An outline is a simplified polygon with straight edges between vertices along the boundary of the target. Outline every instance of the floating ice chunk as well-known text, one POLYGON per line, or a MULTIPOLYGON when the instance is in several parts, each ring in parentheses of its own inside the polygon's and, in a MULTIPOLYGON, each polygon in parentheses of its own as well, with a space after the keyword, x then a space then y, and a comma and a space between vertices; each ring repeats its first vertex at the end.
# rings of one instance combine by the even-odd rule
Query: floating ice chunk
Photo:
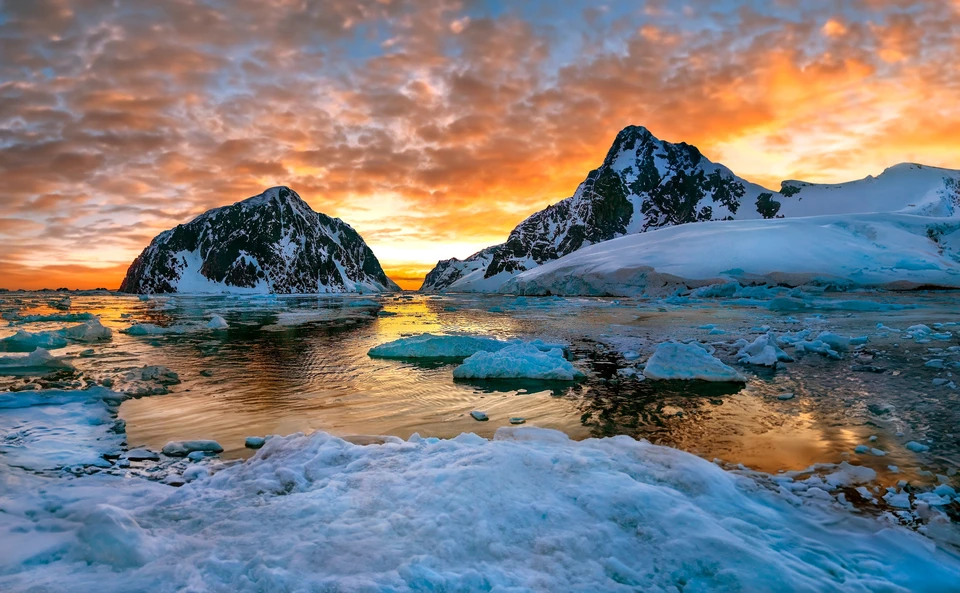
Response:
POLYGON ((802 311, 808 309, 809 305, 804 301, 799 299, 787 297, 778 297, 771 300, 768 306, 769 310, 779 312, 789 312, 802 311))
POLYGON ((515 425, 521 425, 525 423, 526 422, 525 418, 521 417, 511 417, 509 420, 510 424, 515 425))
POLYGON ((165 385, 174 385, 180 383, 179 375, 175 372, 166 367, 158 365, 149 365, 127 372, 124 378, 129 381, 139 381, 156 382, 165 385))
POLYGON ((915 494, 915 499, 918 501, 923 502, 932 506, 941 506, 950 504, 952 498, 948 497, 942 497, 933 492, 922 492, 924 493, 915 494))
POLYGON ((221 330, 226 329, 230 326, 223 317, 219 315, 214 314, 206 325, 207 328, 213 330, 221 330))
POLYGON ((348 300, 344 305, 350 307, 375 308, 373 307, 379 308, 381 305, 377 302, 370 299, 358 299, 356 300, 348 300))
POLYGON ((476 410, 470 412, 471 417, 475 420, 480 421, 486 421, 489 419, 487 414, 484 412, 476 410))
POLYGON ((146 323, 137 323, 121 331, 124 333, 134 336, 145 336, 175 334, 183 334, 190 330, 188 327, 180 325, 165 327, 158 326, 154 324, 146 323))
POLYGON ((94 314, 87 312, 81 313, 67 313, 45 314, 30 315, 22 317, 16 319, 17 323, 57 322, 75 322, 91 320, 97 318, 94 314))
POLYGON ((783 401, 794 399, 795 395, 794 393, 784 393, 777 396, 777 399, 783 401))
POLYGON ((845 461, 840 463, 837 471, 825 476, 826 482, 833 487, 852 486, 869 483, 876 479, 876 473, 873 469, 863 466, 854 466, 845 461))
POLYGON ((911 451, 918 453, 929 451, 929 446, 919 443, 915 441, 910 441, 905 444, 905 448, 911 451))
MULTIPOLYGON (((523 343, 518 340, 507 341, 483 336, 459 335, 436 335, 427 333, 421 335, 402 338, 372 348, 368 353, 371 357, 399 359, 464 359, 478 352, 495 352, 508 346, 523 343)), ((566 350, 566 345, 549 343, 537 339, 528 343, 541 351, 547 351, 555 349, 566 350)))
POLYGON ((251 436, 245 438, 245 447, 255 449, 259 449, 265 444, 266 440, 265 438, 257 436, 251 436))
POLYGON ((66 347, 68 343, 64 337, 54 332, 42 332, 34 333, 23 330, 18 330, 15 335, 0 339, 0 351, 9 352, 31 352, 39 348, 43 348, 48 350, 66 347))
POLYGON ((840 360, 841 356, 838 352, 830 348, 829 345, 819 340, 813 341, 800 341, 793 344, 798 352, 811 352, 820 354, 834 360, 840 360))
POLYGON ((856 445, 854 452, 858 454, 865 454, 869 452, 871 448, 865 445, 858 445, 857 447, 856 445))
POLYGON ((582 378, 583 374, 564 358, 563 351, 558 348, 544 351, 529 343, 516 343, 493 352, 479 351, 465 359, 462 365, 454 369, 453 376, 458 379, 527 379, 572 381, 582 378))
POLYGON ((947 484, 940 484, 935 488, 933 492, 938 495, 942 496, 957 497, 957 491, 952 487, 947 484))
POLYGON ((851 345, 858 345, 865 344, 868 338, 864 336, 860 337, 847 337, 828 332, 823 332, 817 336, 816 340, 824 342, 833 349, 839 352, 844 352, 848 350, 851 345))
POLYGON ((372 348, 368 354, 373 357, 384 358, 433 358, 440 359, 447 358, 451 359, 464 358, 481 351, 492 352, 505 348, 510 343, 505 341, 487 337, 463 335, 436 335, 427 333, 417 336, 402 338, 372 348))
POLYGON ((750 344, 740 349, 737 354, 737 361, 743 364, 749 364, 763 366, 775 366, 778 361, 783 362, 793 362, 794 359, 777 346, 777 340, 775 334, 771 332, 768 332, 760 336, 750 344))
POLYGON ((112 330, 102 324, 99 318, 95 318, 83 323, 63 329, 58 332, 64 337, 72 341, 83 342, 87 343, 108 340, 112 338, 112 330))
POLYGON ((52 355, 45 349, 38 348, 25 356, 0 356, 0 374, 34 374, 33 371, 45 372, 50 369, 74 369, 74 366, 64 358, 59 358, 52 355))
POLYGON ((883 498, 889 506, 902 509, 910 509, 911 507, 909 492, 904 491, 898 492, 888 492, 883 498))
POLYGON ((652 380, 701 380, 719 382, 745 382, 746 378, 736 370, 728 366, 710 354, 705 347, 697 343, 691 343, 685 344, 673 342, 660 343, 644 368, 645 377, 652 380))
POLYGON ((186 457, 189 453, 198 451, 202 452, 217 453, 223 452, 223 448, 218 442, 211 440, 189 440, 187 441, 172 441, 167 443, 162 449, 162 454, 172 457, 186 457))
POLYGON ((886 452, 880 449, 876 448, 871 448, 870 451, 874 456, 885 456, 886 452))

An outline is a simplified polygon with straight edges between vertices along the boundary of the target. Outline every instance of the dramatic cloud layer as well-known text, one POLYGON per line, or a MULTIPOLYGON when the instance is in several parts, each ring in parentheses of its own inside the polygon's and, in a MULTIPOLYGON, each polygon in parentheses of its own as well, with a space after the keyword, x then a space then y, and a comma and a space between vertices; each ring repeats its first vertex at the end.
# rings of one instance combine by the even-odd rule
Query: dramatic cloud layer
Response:
POLYGON ((462 256, 503 239, 512 227, 531 212, 568 195, 603 156, 617 131, 629 123, 645 125, 663 139, 691 142, 744 177, 775 188, 785 177, 833 182, 862 177, 904 160, 960 168, 960 3, 941 0, 766 1, 623 2, 619 3, 372 0, 7 0, 0 7, 0 287, 117 287, 126 265, 156 233, 216 206, 234 202, 276 185, 291 185, 318 211, 341 217, 360 231, 396 280, 413 287, 438 258, 462 256))

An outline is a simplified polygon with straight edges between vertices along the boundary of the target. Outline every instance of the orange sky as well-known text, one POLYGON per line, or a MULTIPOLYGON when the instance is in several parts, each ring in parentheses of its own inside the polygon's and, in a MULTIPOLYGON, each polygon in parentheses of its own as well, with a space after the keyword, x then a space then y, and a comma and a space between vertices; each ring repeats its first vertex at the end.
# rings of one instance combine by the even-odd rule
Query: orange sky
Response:
POLYGON ((155 234, 213 207, 244 199, 274 185, 290 185, 318 211, 342 218, 360 231, 392 278, 413 289, 438 259, 468 254, 501 241, 524 216, 571 194, 590 169, 598 166, 619 128, 642 124, 664 140, 690 142, 743 177, 775 189, 783 178, 836 182, 859 178, 904 160, 960 169, 960 10, 956 2, 891 0, 736 2, 511 3, 471 1, 341 0, 191 0, 110 2, 95 0, 47 0, 0 4, 0 204, 0 288, 117 287, 126 267, 155 234))

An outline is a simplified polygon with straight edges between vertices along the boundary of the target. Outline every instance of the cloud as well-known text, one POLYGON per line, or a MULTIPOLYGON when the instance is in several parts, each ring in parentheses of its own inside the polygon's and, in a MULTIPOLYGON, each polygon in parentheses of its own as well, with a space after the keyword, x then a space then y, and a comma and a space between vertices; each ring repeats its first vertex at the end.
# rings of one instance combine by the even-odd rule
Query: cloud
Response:
POLYGON ((639 10, 631 3, 531 3, 509 9, 475 0, 426 2, 367 0, 128 0, 40 0, 0 3, 0 172, 4 212, 0 224, 0 286, 119 283, 124 267, 156 233, 205 211, 281 184, 293 186, 315 209, 347 220, 365 235, 387 268, 410 285, 437 259, 468 255, 479 246, 501 242, 514 225, 539 208, 570 195, 589 170, 599 165, 618 129, 640 123, 667 140, 690 142, 745 177, 773 187, 784 178, 836 181, 865 176, 904 159, 955 167, 960 157, 959 73, 953 57, 960 48, 960 13, 950 3, 861 0, 839 7, 835 2, 774 3, 692 0, 680 11, 663 1, 639 10))

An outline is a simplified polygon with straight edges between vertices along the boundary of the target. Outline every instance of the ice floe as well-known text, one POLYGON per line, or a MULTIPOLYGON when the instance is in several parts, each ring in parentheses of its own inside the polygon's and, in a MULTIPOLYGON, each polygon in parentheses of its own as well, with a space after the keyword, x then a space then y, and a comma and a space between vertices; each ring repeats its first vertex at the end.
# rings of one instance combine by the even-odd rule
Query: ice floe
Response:
POLYGON ((777 340, 776 335, 772 332, 768 332, 760 336, 750 344, 741 348, 737 353, 737 360, 741 363, 764 366, 775 366, 777 362, 793 362, 793 358, 784 352, 777 344, 777 340))
POLYGON ((71 370, 75 368, 66 358, 56 357, 43 348, 38 348, 24 356, 13 355, 9 356, 0 356, 0 374, 29 374, 37 372, 44 373, 52 369, 64 369, 71 370))
POLYGON ((458 379, 525 379, 573 381, 582 378, 583 374, 566 359, 562 350, 558 348, 545 350, 532 343, 514 343, 492 352, 486 351, 478 351, 464 360, 463 364, 454 369, 453 376, 458 379))
MULTIPOLYGON (((370 356, 380 358, 407 359, 462 359, 479 352, 496 352, 509 346, 523 343, 519 340, 503 340, 484 336, 466 335, 436 335, 427 333, 419 335, 402 338, 376 346, 369 351, 370 356)), ((527 343, 540 350, 545 351, 556 349, 565 350, 567 345, 534 340, 527 343)))
POLYGON ((647 379, 656 380, 700 380, 716 382, 743 382, 747 379, 736 370, 728 366, 714 356, 702 345, 695 343, 688 343, 666 342, 658 345, 654 353, 647 362, 643 370, 643 374, 647 379))

